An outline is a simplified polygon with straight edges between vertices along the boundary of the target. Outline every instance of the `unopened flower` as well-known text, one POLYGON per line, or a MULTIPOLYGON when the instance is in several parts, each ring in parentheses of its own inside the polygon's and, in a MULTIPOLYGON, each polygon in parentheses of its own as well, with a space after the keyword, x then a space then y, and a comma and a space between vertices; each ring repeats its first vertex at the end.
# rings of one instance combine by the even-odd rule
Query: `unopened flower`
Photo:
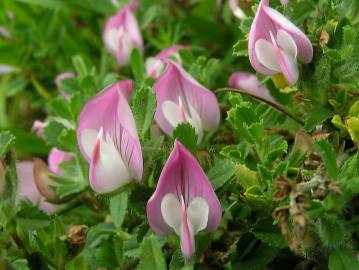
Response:
POLYGON ((151 57, 147 58, 145 65, 147 75, 154 78, 158 78, 164 70, 166 65, 163 60, 166 59, 171 59, 181 66, 182 62, 181 58, 178 53, 179 50, 188 48, 188 47, 181 45, 175 45, 163 50, 154 57, 151 57))
POLYGON ((116 57, 118 64, 122 66, 128 64, 130 56, 132 49, 136 47, 142 52, 143 50, 143 42, 138 23, 133 13, 138 5, 138 1, 133 1, 126 5, 115 15, 108 19, 106 23, 104 31, 103 36, 104 43, 108 51, 116 57))
POLYGON ((50 203, 42 196, 37 187, 35 183, 34 174, 34 163, 30 161, 24 161, 17 163, 16 167, 18 179, 17 202, 22 201, 20 200, 26 199, 30 201, 34 205, 42 209, 45 213, 50 214, 63 207, 63 205, 59 204, 54 204, 50 203))
POLYGON ((96 192, 101 193, 105 193, 113 191, 128 183, 133 179, 140 181, 142 177, 143 167, 142 153, 134 118, 130 107, 128 103, 128 99, 132 90, 132 81, 128 80, 124 80, 116 83, 106 88, 90 100, 84 107, 80 115, 77 131, 77 139, 81 153, 90 164, 90 170, 89 177, 91 187, 96 192))
POLYGON ((207 177, 196 160, 188 150, 180 143, 176 141, 173 149, 162 171, 155 191, 147 204, 147 215, 148 221, 152 229, 157 233, 161 235, 167 234, 173 231, 180 237, 181 249, 184 256, 189 257, 193 255, 195 251, 195 242, 194 237, 200 231, 205 230, 212 231, 217 229, 221 220, 221 205, 207 177))
POLYGON ((248 17, 246 15, 243 11, 238 4, 238 0, 229 0, 229 5, 232 12, 234 16, 241 20, 243 20, 248 17))
POLYGON ((218 126, 220 119, 220 114, 219 105, 216 97, 212 92, 201 85, 189 74, 181 67, 177 64, 169 60, 165 60, 167 64, 167 69, 157 81, 154 86, 157 100, 157 106, 155 116, 156 123, 165 133, 171 136, 174 129, 177 125, 183 122, 188 122, 193 126, 200 142, 204 130, 215 130, 218 126))
POLYGON ((273 8, 269 7, 269 0, 262 0, 259 6, 250 30, 248 46, 249 52, 249 58, 252 66, 259 72, 265 75, 271 76, 279 73, 283 74, 289 84, 295 84, 299 76, 297 58, 305 63, 311 62, 313 55, 313 50, 311 42, 303 32, 284 16, 273 8))
POLYGON ((229 86, 233 88, 239 89, 244 92, 260 100, 274 105, 281 106, 270 94, 269 90, 268 89, 265 85, 261 85, 256 75, 246 72, 236 72, 231 75, 228 81, 229 86))

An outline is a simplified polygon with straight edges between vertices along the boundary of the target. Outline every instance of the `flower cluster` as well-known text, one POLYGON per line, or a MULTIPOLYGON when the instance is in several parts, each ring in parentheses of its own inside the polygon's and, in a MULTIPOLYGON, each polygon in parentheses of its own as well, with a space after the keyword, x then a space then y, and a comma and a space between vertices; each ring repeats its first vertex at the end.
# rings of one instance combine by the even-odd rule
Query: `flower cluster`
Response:
MULTIPOLYGON (((105 88, 86 103, 79 116, 77 130, 77 140, 80 152, 89 165, 89 186, 97 193, 112 193, 132 181, 141 181, 144 168, 141 145, 130 103, 131 96, 134 89, 132 80, 121 80, 105 88)), ((155 232, 161 235, 167 234, 173 231, 180 237, 181 249, 184 256, 189 257, 195 253, 195 235, 202 230, 212 231, 217 229, 221 220, 222 212, 220 203, 206 175, 195 158, 179 141, 175 140, 174 146, 163 168, 155 191, 147 204, 147 215, 148 223, 155 232)), ((153 77, 155 81, 153 88, 157 103, 155 118, 156 124, 167 136, 173 136, 174 129, 181 123, 189 123, 195 130, 199 144, 203 140, 205 132, 216 130, 220 122, 220 106, 214 93, 195 80, 183 67, 179 50, 190 50, 190 46, 174 45, 151 57, 147 58, 145 66, 148 77, 153 77)), ((249 60, 256 71, 268 76, 283 74, 288 84, 292 85, 296 83, 299 77, 298 59, 305 63, 309 63, 314 55, 311 43, 304 33, 279 12, 269 7, 269 0, 261 0, 250 31, 248 44, 249 60)), ((48 161, 48 167, 40 160, 20 162, 17 167, 19 178, 19 198, 25 197, 49 214, 64 206, 54 190, 58 184, 53 178, 64 174, 60 164, 71 159, 71 155, 56 149, 51 150, 48 161)), ((138 5, 136 0, 126 5, 114 16, 107 20, 103 34, 103 40, 106 48, 116 59, 119 66, 128 65, 132 50, 136 48, 144 54, 144 46, 140 30, 134 13, 138 5)), ((229 77, 229 85, 267 102, 280 106, 278 102, 271 96, 266 86, 261 84, 254 74, 238 72, 229 77)), ((237 5, 237 1, 229 1, 235 16, 243 19, 246 15, 237 5)), ((33 128, 37 135, 41 137, 46 123, 36 121, 33 128)), ((58 88, 63 78, 73 78, 75 74, 67 72, 58 76, 55 81, 58 88)))

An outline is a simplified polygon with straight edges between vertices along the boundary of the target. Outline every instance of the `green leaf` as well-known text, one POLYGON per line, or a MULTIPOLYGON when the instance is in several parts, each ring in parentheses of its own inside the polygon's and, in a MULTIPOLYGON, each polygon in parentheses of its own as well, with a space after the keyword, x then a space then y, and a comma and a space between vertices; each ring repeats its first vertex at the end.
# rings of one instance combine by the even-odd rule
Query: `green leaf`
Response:
POLYGON ((1 132, 0 133, 0 159, 4 159, 6 155, 10 149, 10 147, 14 144, 15 140, 15 136, 9 131, 3 131, 1 132))
POLYGON ((80 78, 82 78, 86 77, 90 73, 89 71, 90 69, 86 63, 84 59, 81 55, 75 55, 72 59, 73 64, 76 70, 76 72, 80 78))
POLYGON ((349 270, 359 269, 359 264, 355 255, 351 250, 342 248, 334 251, 330 254, 329 259, 329 270, 349 270))
POLYGON ((153 121, 154 114, 156 109, 156 99, 153 91, 151 87, 143 86, 135 91, 134 95, 131 100, 132 104, 132 109, 134 114, 135 122, 136 120, 136 125, 141 137, 144 138, 147 132, 150 128, 153 121))
POLYGON ((344 237, 348 236, 346 233, 346 229, 343 222, 337 219, 337 217, 327 217, 325 218, 321 218, 318 227, 318 233, 324 244, 329 247, 338 247, 347 239, 344 237))
POLYGON ((330 177, 335 180, 337 178, 339 171, 336 159, 336 154, 332 146, 327 141, 323 140, 316 142, 316 146, 326 166, 329 177, 330 177))
POLYGON ((74 129, 66 127, 63 123, 58 121, 54 119, 50 119, 47 125, 44 129, 44 133, 45 137, 50 144, 55 147, 60 149, 61 150, 68 151, 70 152, 75 150, 77 146, 76 139, 76 133, 74 129))
POLYGON ((139 49, 135 47, 132 51, 130 57, 130 62, 132 70, 135 80, 139 82, 143 81, 144 77, 144 69, 143 64, 142 55, 139 49))
POLYGON ((235 172, 234 168, 234 164, 229 160, 226 159, 217 161, 213 168, 210 169, 207 173, 208 178, 210 179, 214 189, 216 190, 218 189, 228 182, 233 178, 235 172))
POLYGON ((142 243, 141 248, 140 261, 140 265, 142 270, 167 270, 165 258, 160 245, 157 239, 154 235, 150 236, 145 238, 142 243))
POLYGON ((197 149, 197 136, 194 128, 188 123, 182 123, 178 125, 177 126, 173 132, 173 138, 177 138, 187 149, 193 153, 195 153, 197 149))
POLYGON ((73 119, 72 113, 69 104, 65 98, 61 96, 58 96, 50 101, 49 104, 51 110, 54 114, 58 116, 66 119, 71 120, 73 119))
POLYGON ((128 194, 127 192, 123 192, 111 198, 110 203, 110 212, 113 223, 115 224, 117 228, 121 228, 123 222, 125 218, 127 212, 128 198, 128 194))
POLYGON ((332 110, 325 108, 320 107, 318 106, 313 109, 309 110, 308 111, 306 115, 305 124, 305 128, 307 131, 311 131, 318 125, 322 123, 326 120, 334 115, 334 113, 332 110))
POLYGON ((251 170, 248 168, 243 164, 237 164, 235 167, 235 171, 237 178, 238 183, 245 189, 247 189, 253 186, 257 186, 259 185, 258 181, 258 177, 256 172, 251 170))

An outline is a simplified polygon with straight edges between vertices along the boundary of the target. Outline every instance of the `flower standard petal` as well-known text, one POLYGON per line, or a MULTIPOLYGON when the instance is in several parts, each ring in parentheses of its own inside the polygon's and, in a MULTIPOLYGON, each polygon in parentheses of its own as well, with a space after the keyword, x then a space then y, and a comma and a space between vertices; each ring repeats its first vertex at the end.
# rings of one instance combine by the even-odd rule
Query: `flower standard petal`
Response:
POLYGON ((166 234, 174 230, 181 238, 182 251, 186 257, 192 255, 194 249, 191 248, 193 236, 203 229, 211 231, 217 228, 221 219, 221 207, 218 199, 207 177, 196 160, 188 150, 180 143, 176 141, 173 149, 161 173, 156 189, 147 204, 147 216, 149 224, 154 231, 159 234, 166 234))
POLYGON ((80 114, 77 132, 77 137, 80 151, 90 164, 90 183, 93 189, 97 192, 103 193, 112 191, 122 186, 127 183, 133 178, 139 181, 142 177, 143 167, 141 148, 133 115, 130 107, 128 103, 128 99, 132 89, 132 81, 120 81, 103 90, 89 101, 85 106, 80 114))
MULTIPOLYGON (((167 134, 171 136, 175 126, 172 125, 166 116, 163 109, 163 102, 170 101, 178 105, 181 98, 185 112, 191 119, 192 117, 191 110, 195 110, 199 117, 201 122, 201 126, 205 130, 213 130, 217 128, 220 120, 220 114, 219 105, 216 96, 210 91, 194 80, 182 67, 170 60, 166 60, 167 65, 167 69, 157 81, 154 86, 157 100, 157 106, 155 115, 155 119, 159 127, 167 134)), ((187 122, 191 122, 188 118, 187 122)))

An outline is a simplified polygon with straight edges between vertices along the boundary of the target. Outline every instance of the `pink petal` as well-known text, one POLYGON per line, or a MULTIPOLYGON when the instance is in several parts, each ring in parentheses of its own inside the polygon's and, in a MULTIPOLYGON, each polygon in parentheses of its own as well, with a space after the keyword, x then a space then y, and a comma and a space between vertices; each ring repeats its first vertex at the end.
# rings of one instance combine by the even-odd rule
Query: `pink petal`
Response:
POLYGON ((18 185, 17 196, 16 200, 19 201, 24 199, 28 199, 33 205, 37 206, 45 212, 45 213, 50 214, 63 207, 65 205, 57 205, 46 202, 44 197, 42 197, 35 184, 34 175, 33 173, 34 169, 33 162, 29 161, 25 161, 17 163, 16 167, 18 179, 18 185))
POLYGON ((56 148, 52 148, 48 156, 48 163, 49 169, 58 175, 62 176, 64 172, 63 169, 59 168, 59 165, 63 162, 71 160, 72 156, 68 153, 60 150, 56 148))
POLYGON ((207 202, 209 210, 206 229, 211 231, 217 228, 221 219, 221 207, 218 199, 207 177, 196 160, 188 150, 180 143, 176 140, 174 147, 162 171, 154 193, 147 204, 147 216, 149 224, 154 231, 159 234, 168 234, 172 229, 165 221, 162 215, 161 208, 161 204, 162 200, 167 194, 171 193, 177 197, 178 201, 181 201, 181 195, 187 208, 192 200, 197 197, 203 198, 207 202))
POLYGON ((177 45, 174 45, 161 51, 161 52, 156 55, 156 58, 159 59, 166 59, 175 54, 181 49, 189 49, 189 47, 188 46, 176 44, 177 45))
MULTIPOLYGON (((271 38, 275 53, 279 62, 281 70, 287 81, 292 85, 296 83, 298 79, 299 75, 297 63, 295 58, 294 58, 285 52, 282 51, 278 46, 274 38, 270 32, 271 38)), ((279 34, 281 30, 277 32, 279 36, 279 34)))
POLYGON ((117 59, 120 65, 125 65, 128 63, 130 54, 133 48, 133 47, 137 47, 143 53, 143 42, 141 34, 138 23, 133 13, 139 3, 136 1, 132 1, 131 3, 126 5, 115 15, 111 17, 107 20, 103 34, 103 40, 106 47, 108 51, 114 55, 117 59), (117 31, 123 31, 118 40, 116 37, 117 33, 116 35, 117 31))
POLYGON ((229 3, 230 8, 234 16, 241 20, 245 19, 247 17, 245 13, 243 11, 239 6, 238 4, 238 0, 230 0, 229 3))
POLYGON ((258 7, 257 12, 251 27, 248 44, 249 56, 250 61, 254 69, 265 75, 272 75, 276 73, 263 66, 256 57, 255 48, 256 43, 259 39, 263 39, 269 41, 271 40, 270 35, 270 31, 276 38, 277 34, 277 31, 281 29, 287 32, 294 40, 298 49, 298 58, 308 64, 312 59, 313 53, 313 49, 310 41, 307 37, 301 30, 285 17, 277 11, 269 7, 269 0, 262 0, 258 7))
POLYGON ((236 72, 231 75, 228 81, 228 83, 230 87, 242 90, 255 97, 259 99, 278 106, 282 107, 270 94, 268 88, 264 85, 261 86, 259 81, 256 76, 256 75, 250 73, 244 72, 236 72))
POLYGON ((108 87, 99 93, 87 103, 80 114, 77 135, 80 151, 90 164, 90 181, 101 193, 101 182, 106 190, 110 187, 115 187, 124 182, 119 178, 116 182, 114 178, 111 163, 119 160, 109 160, 112 162, 104 164, 103 162, 107 157, 106 153, 118 154, 128 169, 132 177, 139 181, 142 177, 143 169, 143 165, 141 148, 133 115, 128 103, 128 99, 132 89, 132 81, 128 80, 124 81, 120 81, 108 87), (113 180, 105 182, 104 176, 113 180), (103 136, 98 137, 100 130, 103 132, 103 136))
POLYGON ((60 84, 63 79, 68 78, 75 78, 75 74, 72 72, 65 72, 58 74, 55 79, 55 83, 58 89, 60 86, 60 84))
POLYGON ((36 134, 37 137, 44 139, 44 128, 46 127, 46 123, 38 120, 34 121, 31 131, 36 134))
POLYGON ((216 96, 210 91, 201 85, 196 81, 181 67, 172 61, 166 59, 167 69, 157 81, 154 86, 157 100, 157 107, 155 115, 155 119, 158 125, 163 131, 169 135, 172 135, 173 127, 169 122, 163 113, 162 106, 163 102, 167 101, 171 101, 177 104, 180 96, 188 112, 191 105, 198 114, 202 122, 202 125, 205 130, 214 130, 218 127, 220 119, 220 114, 219 105, 216 96))

